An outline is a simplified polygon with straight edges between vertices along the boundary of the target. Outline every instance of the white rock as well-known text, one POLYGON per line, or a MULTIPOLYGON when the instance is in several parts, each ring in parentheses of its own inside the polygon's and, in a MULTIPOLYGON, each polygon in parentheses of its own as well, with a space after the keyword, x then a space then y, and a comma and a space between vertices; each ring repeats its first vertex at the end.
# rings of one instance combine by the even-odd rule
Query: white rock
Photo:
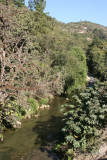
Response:
POLYGON ((39 117, 39 114, 35 115, 33 116, 37 118, 39 117))

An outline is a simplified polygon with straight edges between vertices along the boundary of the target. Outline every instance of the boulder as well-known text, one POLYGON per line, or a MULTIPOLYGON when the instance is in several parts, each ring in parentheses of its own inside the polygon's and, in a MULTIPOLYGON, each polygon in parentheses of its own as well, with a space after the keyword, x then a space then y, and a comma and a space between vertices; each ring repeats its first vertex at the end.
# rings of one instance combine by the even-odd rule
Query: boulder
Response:
POLYGON ((43 104, 38 108, 42 109, 49 108, 51 106, 43 104))

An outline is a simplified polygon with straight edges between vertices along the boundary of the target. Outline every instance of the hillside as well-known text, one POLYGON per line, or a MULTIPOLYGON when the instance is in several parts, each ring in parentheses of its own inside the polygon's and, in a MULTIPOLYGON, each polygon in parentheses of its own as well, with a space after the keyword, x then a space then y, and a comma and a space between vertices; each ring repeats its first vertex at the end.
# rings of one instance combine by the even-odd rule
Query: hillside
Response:
POLYGON ((74 23, 73 22, 66 24, 56 21, 53 18, 53 22, 54 20, 55 24, 57 24, 60 29, 64 34, 70 38, 70 41, 71 45, 77 45, 81 47, 85 50, 86 50, 88 46, 92 41, 94 37, 98 37, 96 38, 103 40, 107 40, 107 27, 105 27, 101 25, 86 21, 85 21, 74 23))
POLYGON ((107 28, 90 22, 82 22, 65 24, 58 21, 43 12, 40 8, 35 11, 31 10, 24 6, 12 5, 7 6, 1 3, 0 4, 0 11, 1 9, 0 18, 0 100, 1 112, 0 119, 2 126, 11 126, 16 129, 18 124, 21 119, 37 112, 39 104, 44 103, 48 103, 50 97, 67 93, 67 94, 71 94, 73 90, 77 88, 81 88, 86 86, 86 80, 88 69, 99 79, 104 80, 105 76, 106 69, 107 49, 107 28))
POLYGON ((107 34, 107 27, 105 27, 99 24, 94 23, 87 21, 81 21, 79 22, 74 23, 72 22, 67 24, 67 25, 69 29, 72 28, 72 32, 74 32, 74 31, 78 33, 80 30, 83 30, 84 33, 89 32, 89 33, 93 33, 93 32, 95 29, 100 30, 101 30, 105 33, 103 34, 107 34))
MULTIPOLYGON (((22 119, 30 119, 33 114, 35 118, 38 118, 41 109, 50 109, 49 106, 52 98, 57 97, 63 97, 64 100, 62 108, 64 123, 65 126, 60 133, 58 139, 62 141, 54 148, 62 154, 61 157, 64 156, 64 160, 67 159, 72 160, 76 152, 87 152, 92 150, 95 151, 95 145, 97 144, 95 140, 99 135, 99 131, 105 127, 107 123, 107 105, 106 107, 107 99, 107 88, 106 84, 107 74, 107 27, 106 27, 86 21, 66 24, 59 22, 44 12, 46 4, 46 0, 30 0, 28 9, 24 4, 24 0, 11 0, 9 4, 7 0, 5 5, 3 0, 2 0, 0 2, 0 141, 3 141, 4 130, 7 128, 13 129, 20 128, 22 119), (92 74, 95 80, 91 87, 88 87, 87 77, 88 73, 92 74)), ((33 127, 34 134, 40 129, 43 136, 39 137, 51 137, 49 136, 45 136, 44 132, 44 128, 46 129, 46 133, 48 133, 48 124, 45 116, 47 117, 49 122, 51 122, 54 129, 56 129, 53 123, 54 111, 50 117, 50 119, 44 111, 44 120, 39 123, 37 128, 33 127), (44 125, 45 122, 46 128, 44 125)), ((57 112, 57 107, 62 104, 62 99, 61 103, 55 102, 55 108, 53 107, 57 112)), ((35 142, 29 142, 30 137, 27 141, 27 145, 32 143, 34 147, 35 142)), ((55 111, 56 117, 60 118, 55 111)))

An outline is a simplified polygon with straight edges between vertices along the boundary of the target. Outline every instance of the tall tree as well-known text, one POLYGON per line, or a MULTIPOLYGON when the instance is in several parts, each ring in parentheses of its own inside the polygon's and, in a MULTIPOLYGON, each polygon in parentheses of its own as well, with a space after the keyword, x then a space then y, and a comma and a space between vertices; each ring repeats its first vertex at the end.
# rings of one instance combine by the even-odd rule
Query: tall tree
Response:
POLYGON ((14 4, 18 7, 21 7, 25 5, 25 0, 13 0, 14 4))
POLYGON ((87 61, 88 67, 90 72, 94 74, 93 75, 102 80, 104 79, 106 73, 107 67, 107 43, 106 41, 102 41, 98 39, 95 37, 92 42, 91 45, 90 44, 87 52, 87 61))
POLYGON ((44 10, 46 5, 46 0, 30 0, 28 1, 29 5, 29 8, 32 10, 37 10, 35 11, 39 12, 43 13, 44 10))

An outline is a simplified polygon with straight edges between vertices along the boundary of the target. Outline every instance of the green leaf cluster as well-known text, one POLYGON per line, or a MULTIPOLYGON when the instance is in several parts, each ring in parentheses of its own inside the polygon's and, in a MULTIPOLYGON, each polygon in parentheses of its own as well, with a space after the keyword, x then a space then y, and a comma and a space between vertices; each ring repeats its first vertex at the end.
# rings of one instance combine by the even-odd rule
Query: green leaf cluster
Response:
POLYGON ((102 41, 95 37, 92 42, 89 46, 89 47, 86 53, 87 55, 87 64, 90 72, 95 76, 101 80, 104 80, 106 75, 107 69, 107 41, 102 41))
POLYGON ((39 105, 37 100, 31 97, 32 98, 28 98, 27 101, 30 106, 31 104, 31 109, 30 113, 32 114, 38 111, 38 109, 39 105))
POLYGON ((107 82, 105 82, 99 83, 99 82, 93 87, 95 88, 88 88, 81 92, 81 91, 76 95, 74 95, 69 103, 62 106, 62 110, 61 110, 64 114, 65 118, 62 120, 64 120, 66 124, 64 128, 62 130, 64 133, 64 141, 61 145, 61 147, 67 157, 71 155, 68 152, 69 149, 72 149, 74 151, 78 151, 76 150, 82 151, 91 150, 94 145, 95 145, 96 141, 95 142, 95 137, 99 136, 99 131, 107 125, 107 82))

